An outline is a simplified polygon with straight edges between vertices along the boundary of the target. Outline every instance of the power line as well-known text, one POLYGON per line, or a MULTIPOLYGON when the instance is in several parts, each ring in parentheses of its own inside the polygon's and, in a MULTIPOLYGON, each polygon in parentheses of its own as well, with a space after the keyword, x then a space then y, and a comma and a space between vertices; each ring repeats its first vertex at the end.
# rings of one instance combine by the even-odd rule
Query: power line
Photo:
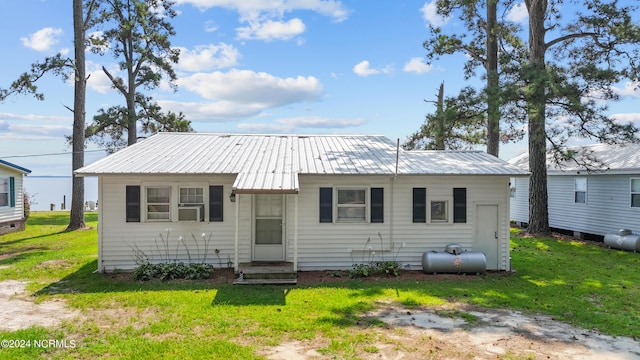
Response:
MULTIPOLYGON (((0 156, 0 158, 16 158, 35 157, 54 156, 63 155, 67 155, 75 153, 72 151, 70 152, 50 153, 41 154, 21 155, 0 156)), ((104 150, 85 150, 84 153, 104 152, 104 150)))

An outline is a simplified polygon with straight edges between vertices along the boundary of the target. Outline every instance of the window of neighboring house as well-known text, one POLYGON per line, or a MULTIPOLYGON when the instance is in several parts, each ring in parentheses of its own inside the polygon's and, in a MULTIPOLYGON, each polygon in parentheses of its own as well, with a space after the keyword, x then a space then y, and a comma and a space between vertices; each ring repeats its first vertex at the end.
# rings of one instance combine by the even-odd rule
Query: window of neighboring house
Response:
POLYGON ((366 189, 362 188, 355 189, 337 189, 337 222, 367 222, 366 215, 367 206, 366 193, 366 189))
POLYGON ((0 207, 9 207, 10 189, 9 182, 9 178, 0 178, 0 207))
POLYGON ((632 178, 631 181, 631 207, 640 207, 640 178, 632 178))
POLYGON ((204 221, 204 187, 180 187, 179 190, 178 217, 178 221, 192 221, 199 222, 204 221))
POLYGON ((583 177, 578 177, 574 179, 574 186, 575 190, 574 201, 576 203, 586 203, 587 185, 587 178, 583 177))
POLYGON ((448 200, 431 200, 430 203, 430 221, 433 223, 444 223, 448 222, 448 200))
POLYGON ((516 178, 510 178, 510 198, 516 198, 516 178))
POLYGON ((170 213, 171 201, 171 187, 167 186, 163 187, 146 187, 146 221, 170 221, 171 219, 170 213))

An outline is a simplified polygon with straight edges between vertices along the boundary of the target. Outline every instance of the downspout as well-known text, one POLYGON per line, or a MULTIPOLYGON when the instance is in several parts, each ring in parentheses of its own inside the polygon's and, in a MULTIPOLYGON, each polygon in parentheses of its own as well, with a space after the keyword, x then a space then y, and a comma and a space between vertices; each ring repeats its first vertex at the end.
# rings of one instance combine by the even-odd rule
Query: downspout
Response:
POLYGON ((235 229, 234 252, 234 269, 236 273, 239 269, 239 253, 238 255, 239 249, 239 212, 240 194, 236 194, 235 209, 235 229))
POLYGON ((294 248, 293 267, 293 271, 296 272, 298 271, 298 213, 299 209, 298 208, 299 202, 298 197, 300 196, 296 193, 294 196, 294 248))
POLYGON ((390 240, 390 247, 393 252, 394 244, 394 209, 395 205, 394 201, 395 183, 397 178, 399 162, 400 138, 397 139, 396 158, 395 171, 394 175, 391 179, 390 184, 391 187, 390 192, 390 201, 391 205, 390 210, 389 232, 390 240))

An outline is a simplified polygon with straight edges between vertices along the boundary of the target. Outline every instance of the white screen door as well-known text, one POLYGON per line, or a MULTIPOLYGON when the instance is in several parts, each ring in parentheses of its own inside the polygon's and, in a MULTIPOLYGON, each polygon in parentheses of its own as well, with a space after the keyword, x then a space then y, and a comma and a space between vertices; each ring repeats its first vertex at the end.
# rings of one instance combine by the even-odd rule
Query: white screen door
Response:
POLYGON ((283 223, 283 196, 280 194, 256 194, 254 197, 254 233, 253 256, 253 261, 284 261, 283 223))

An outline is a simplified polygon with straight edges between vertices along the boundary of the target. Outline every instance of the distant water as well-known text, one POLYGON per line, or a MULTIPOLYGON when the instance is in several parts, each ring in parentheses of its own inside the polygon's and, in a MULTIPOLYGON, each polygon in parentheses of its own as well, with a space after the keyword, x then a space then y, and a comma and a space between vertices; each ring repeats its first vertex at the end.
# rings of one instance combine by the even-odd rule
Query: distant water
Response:
MULTIPOLYGON (((56 210, 61 210, 62 203, 65 202, 65 207, 68 211, 71 206, 72 182, 72 177, 67 177, 26 176, 24 179, 24 186, 32 203, 31 210, 36 211, 50 210, 52 204, 54 204, 56 210)), ((98 179, 95 177, 87 177, 85 180, 85 201, 98 201, 98 179)))

